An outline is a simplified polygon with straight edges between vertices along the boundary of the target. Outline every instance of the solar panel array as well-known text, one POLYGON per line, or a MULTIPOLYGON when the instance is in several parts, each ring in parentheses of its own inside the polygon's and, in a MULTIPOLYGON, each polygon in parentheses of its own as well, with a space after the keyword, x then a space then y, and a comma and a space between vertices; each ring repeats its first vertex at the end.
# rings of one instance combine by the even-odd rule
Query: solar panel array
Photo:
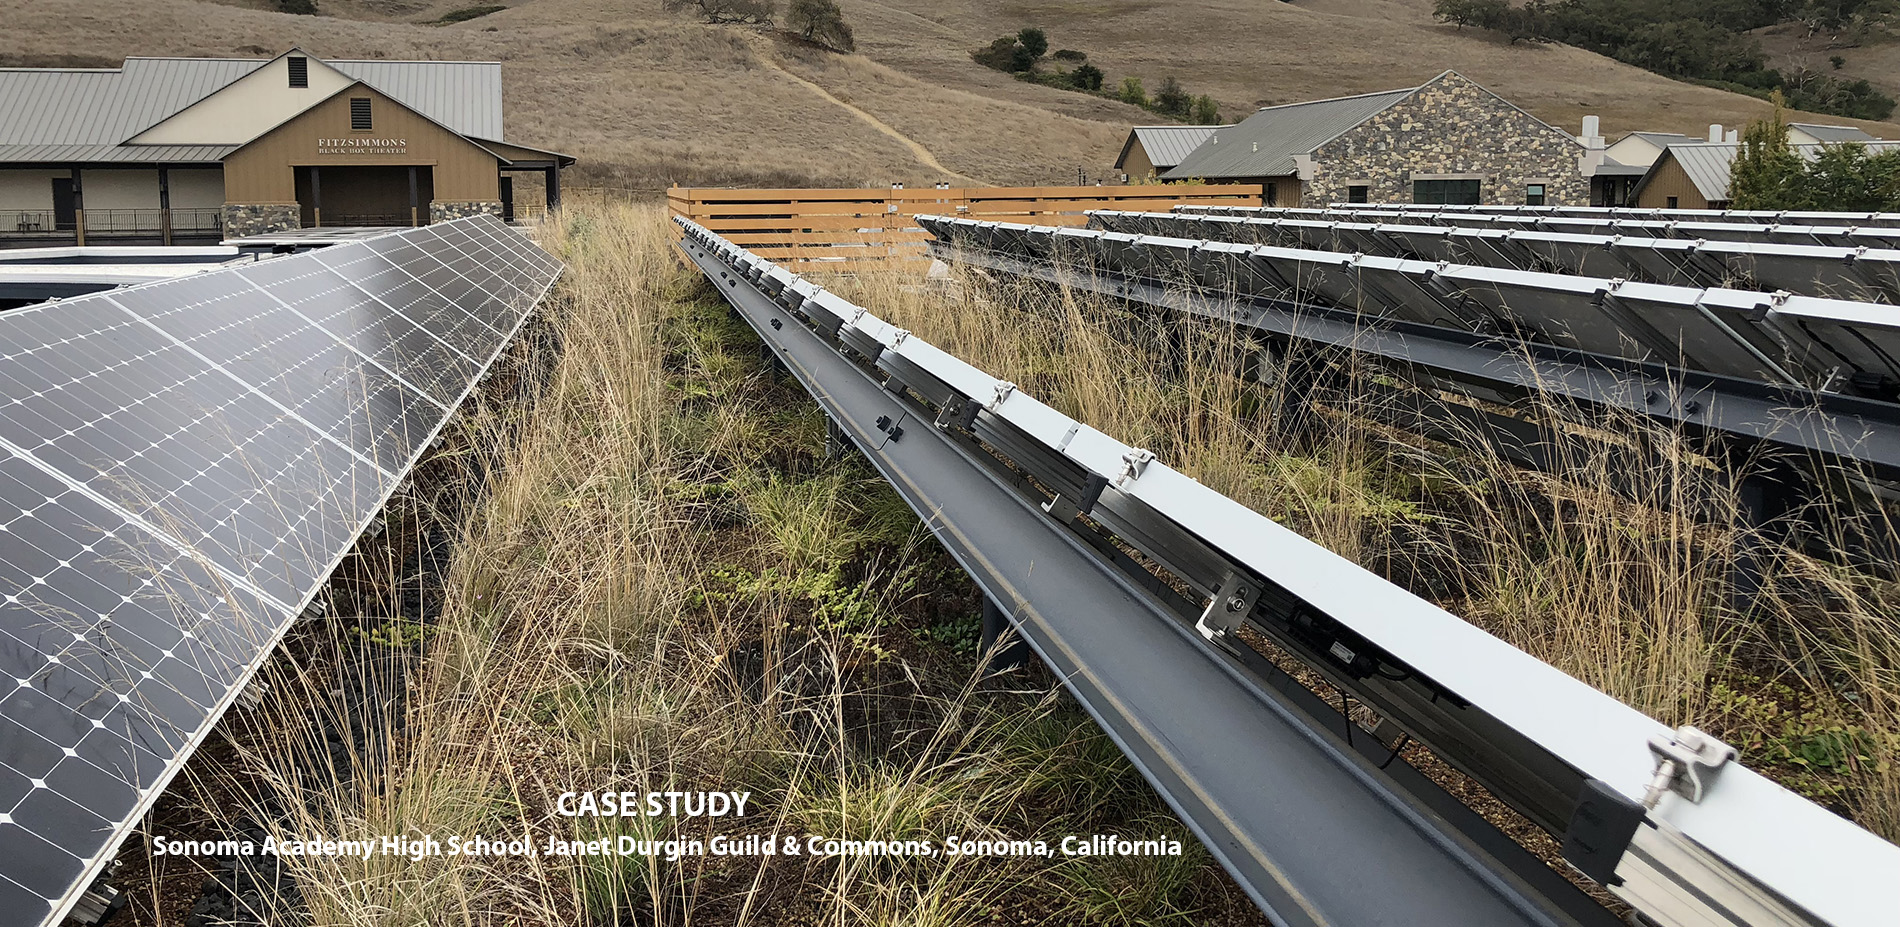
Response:
POLYGON ((1618 211, 1586 216, 1554 215, 1531 211, 1485 213, 1451 207, 1345 205, 1322 209, 1204 205, 1175 206, 1177 213, 1368 222, 1387 222, 1480 229, 1512 229, 1689 240, 1743 241, 1774 244, 1883 248, 1900 248, 1900 227, 1876 225, 1810 224, 1803 222, 1750 222, 1721 220, 1718 213, 1698 213, 1679 218, 1650 218, 1618 211))
POLYGON ((0 734, 0 909, 9 923, 51 922, 69 907, 309 601, 558 276, 560 263, 497 219, 481 216, 187 277, 0 313, 0 734))
POLYGON ((1390 319, 1469 332, 1493 333, 1593 354, 1662 364, 1747 380, 1825 390, 1850 390, 1889 401, 1900 378, 1900 312, 1890 305, 1720 288, 1698 288, 1284 247, 920 216, 916 220, 941 241, 1038 262, 1064 263, 1169 285, 1184 282, 1212 291, 1345 310, 1357 318, 1390 319))
POLYGON ((1630 206, 1608 207, 1503 205, 1438 205, 1422 207, 1416 204, 1379 203, 1375 204, 1333 203, 1332 208, 1391 211, 1429 209, 1445 214, 1538 216, 1564 218, 1611 218, 1701 222, 1724 222, 1766 225, 1797 225, 1900 228, 1900 213, 1840 211, 1667 209, 1630 206))
POLYGON ((1274 245, 1583 275, 1699 287, 1740 286, 1857 300, 1900 303, 1900 248, 1843 247, 1556 232, 1521 229, 1474 229, 1439 225, 1259 216, 1091 211, 1090 226, 1110 231, 1274 245))

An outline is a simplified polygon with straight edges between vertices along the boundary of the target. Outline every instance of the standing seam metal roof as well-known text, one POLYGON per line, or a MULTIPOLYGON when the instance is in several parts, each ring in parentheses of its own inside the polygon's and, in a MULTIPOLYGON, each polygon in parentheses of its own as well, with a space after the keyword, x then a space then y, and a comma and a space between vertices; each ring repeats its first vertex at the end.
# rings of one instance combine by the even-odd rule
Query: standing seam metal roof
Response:
POLYGON ((1851 126, 1797 123, 1789 123, 1791 129, 1799 129, 1822 142, 1873 141, 1876 137, 1859 128, 1851 126))
MULTIPOLYGON (((1741 147, 1740 143, 1716 143, 1705 142, 1670 145, 1631 195, 1639 192, 1671 156, 1683 169, 1704 199, 1711 201, 1729 200, 1732 165, 1741 147)), ((1805 159, 1814 159, 1825 146, 1817 144, 1791 145, 1796 153, 1805 159)), ((1900 150, 1900 141, 1874 141, 1861 143, 1870 151, 1900 150)))
MULTIPOLYGON (((0 146, 116 146, 269 63, 262 59, 127 58, 122 68, 113 70, 0 69, 0 146)), ((503 139, 501 76, 498 62, 380 61, 324 61, 463 136, 503 139)))
POLYGON ((1220 126, 1137 126, 1132 128, 1130 137, 1115 165, 1116 169, 1121 169, 1134 143, 1138 141, 1151 164, 1160 170, 1177 165, 1217 130, 1233 128, 1232 124, 1220 126))
POLYGON ((1163 175, 1164 179, 1262 177, 1291 175, 1297 171, 1296 156, 1305 155, 1416 92, 1418 87, 1264 108, 1237 125, 1219 129, 1178 164, 1163 175))

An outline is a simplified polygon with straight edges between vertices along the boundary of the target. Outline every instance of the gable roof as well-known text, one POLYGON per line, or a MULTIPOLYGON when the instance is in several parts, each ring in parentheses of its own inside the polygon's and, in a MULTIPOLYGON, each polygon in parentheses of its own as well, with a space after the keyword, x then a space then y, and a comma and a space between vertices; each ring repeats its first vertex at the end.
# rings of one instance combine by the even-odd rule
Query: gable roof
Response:
POLYGON ((1636 131, 1627 134, 1612 144, 1618 144, 1632 137, 1645 141, 1660 148, 1673 144, 1678 144, 1696 141, 1696 137, 1683 134, 1662 132, 1636 131))
MULTIPOLYGON (((1669 145, 1630 194, 1632 201, 1671 160, 1681 166, 1702 197, 1711 202, 1729 200, 1732 167, 1741 147, 1739 142, 1701 142, 1669 145)), ((1802 158, 1812 160, 1826 147, 1821 144, 1801 144, 1789 146, 1802 158)), ((1900 150, 1900 141, 1873 140, 1862 143, 1870 152, 1900 150)))
POLYGON ((1136 143, 1140 143, 1151 164, 1160 170, 1177 165, 1216 130, 1229 128, 1233 126, 1134 126, 1131 131, 1114 165, 1115 169, 1121 170, 1136 143))
POLYGON ((258 138, 263 138, 293 125, 309 116, 320 107, 338 98, 357 92, 366 91, 410 111, 418 117, 497 159, 502 164, 511 163, 509 159, 502 156, 480 141, 457 132, 452 128, 360 79, 340 88, 262 134, 258 138))
POLYGON ((1862 129, 1853 126, 1795 123, 1790 123, 1789 128, 1798 129, 1822 142, 1873 141, 1877 138, 1862 129))
MULTIPOLYGON (((118 69, 0 69, 0 110, 9 116, 0 122, 0 145, 116 146, 269 63, 273 59, 134 58, 118 69)), ((496 62, 396 61, 320 60, 347 76, 365 83, 463 136, 503 138, 500 64, 496 62)))
POLYGON ((1416 92, 1418 87, 1262 108, 1237 125, 1218 129, 1180 162, 1162 175, 1165 179, 1202 178, 1265 177, 1290 175, 1297 171, 1296 156, 1305 155, 1416 92))

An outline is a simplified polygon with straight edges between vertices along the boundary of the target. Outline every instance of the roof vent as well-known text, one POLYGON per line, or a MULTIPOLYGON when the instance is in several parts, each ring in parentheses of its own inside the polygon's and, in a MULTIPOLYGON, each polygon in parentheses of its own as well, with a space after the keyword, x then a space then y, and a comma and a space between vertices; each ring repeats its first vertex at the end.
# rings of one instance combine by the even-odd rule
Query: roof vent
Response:
POLYGON ((372 131, 373 127, 370 98, 351 98, 350 104, 351 131, 372 131))
POLYGON ((309 88, 308 58, 300 56, 291 56, 287 60, 290 88, 309 88))

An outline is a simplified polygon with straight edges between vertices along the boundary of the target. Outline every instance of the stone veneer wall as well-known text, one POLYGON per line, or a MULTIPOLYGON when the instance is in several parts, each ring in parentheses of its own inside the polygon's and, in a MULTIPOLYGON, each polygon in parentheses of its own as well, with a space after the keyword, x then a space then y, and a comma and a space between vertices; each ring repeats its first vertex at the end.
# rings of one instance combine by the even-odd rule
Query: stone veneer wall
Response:
POLYGON ((1589 187, 1578 166, 1582 147, 1568 135, 1532 117, 1458 74, 1447 73, 1415 93, 1313 152, 1313 178, 1305 184, 1304 201, 1311 205, 1348 201, 1348 186, 1366 184, 1370 203, 1413 203, 1413 174, 1481 174, 1481 203, 1500 205, 1523 205, 1527 183, 1546 183, 1546 205, 1589 205, 1589 187))
POLYGON ((296 204, 228 204, 223 207, 224 235, 231 238, 285 231, 301 227, 301 207, 296 204))
POLYGON ((487 214, 499 217, 503 214, 503 204, 498 201, 437 201, 430 204, 429 217, 430 224, 476 215, 487 214))

